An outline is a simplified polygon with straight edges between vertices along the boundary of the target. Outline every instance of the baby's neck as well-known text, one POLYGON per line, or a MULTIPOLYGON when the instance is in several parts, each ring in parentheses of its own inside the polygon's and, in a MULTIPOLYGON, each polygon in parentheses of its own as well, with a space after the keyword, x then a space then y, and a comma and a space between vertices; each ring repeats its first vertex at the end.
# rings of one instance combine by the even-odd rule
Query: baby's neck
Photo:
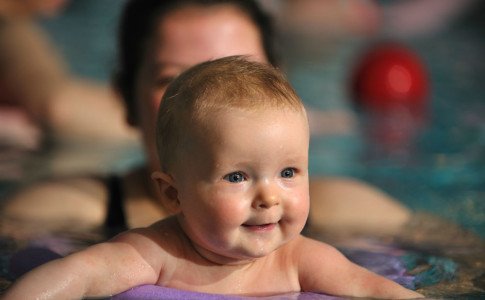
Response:
POLYGON ((236 269, 244 268, 245 266, 249 266, 256 262, 260 258, 248 257, 231 257, 220 255, 202 247, 193 241, 189 238, 184 230, 182 225, 177 221, 177 225, 180 231, 184 236, 186 241, 190 246, 193 250, 196 256, 200 258, 201 262, 208 265, 229 266, 229 267, 233 266, 235 270, 236 269))
POLYGON ((201 247, 196 244, 192 241, 190 241, 192 247, 197 254, 203 259, 212 264, 217 265, 232 266, 237 267, 248 266, 254 263, 259 258, 237 258, 222 256, 201 247))

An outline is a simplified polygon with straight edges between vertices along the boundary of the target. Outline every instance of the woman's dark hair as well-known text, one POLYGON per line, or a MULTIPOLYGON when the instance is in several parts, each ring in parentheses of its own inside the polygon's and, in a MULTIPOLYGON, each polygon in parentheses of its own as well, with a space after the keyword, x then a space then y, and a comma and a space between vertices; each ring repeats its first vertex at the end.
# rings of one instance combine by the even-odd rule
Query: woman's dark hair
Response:
POLYGON ((274 47, 274 35, 270 17, 263 11, 255 1, 251 0, 129 0, 125 6, 120 21, 118 36, 118 64, 114 79, 114 86, 120 93, 124 101, 129 124, 137 124, 136 107, 135 102, 134 91, 135 79, 143 57, 146 53, 147 42, 153 34, 157 24, 162 20, 165 15, 178 8, 190 5, 209 6, 223 4, 231 5, 238 8, 249 17, 259 30, 262 38, 263 47, 268 60, 272 65, 277 65, 277 60, 274 47))

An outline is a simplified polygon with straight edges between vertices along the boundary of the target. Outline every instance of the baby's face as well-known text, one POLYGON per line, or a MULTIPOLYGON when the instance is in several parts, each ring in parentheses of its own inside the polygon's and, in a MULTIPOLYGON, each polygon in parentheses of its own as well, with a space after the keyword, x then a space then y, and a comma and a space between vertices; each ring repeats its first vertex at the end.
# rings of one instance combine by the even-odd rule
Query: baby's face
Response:
POLYGON ((173 173, 180 203, 181 212, 179 219, 182 226, 193 242, 198 252, 210 260, 220 263, 240 263, 267 255, 295 237, 300 233, 307 219, 309 207, 308 174, 308 152, 309 136, 306 116, 302 112, 265 110, 252 112, 235 109, 228 112, 216 113, 206 122, 189 135, 184 150, 180 153, 182 162, 173 173))

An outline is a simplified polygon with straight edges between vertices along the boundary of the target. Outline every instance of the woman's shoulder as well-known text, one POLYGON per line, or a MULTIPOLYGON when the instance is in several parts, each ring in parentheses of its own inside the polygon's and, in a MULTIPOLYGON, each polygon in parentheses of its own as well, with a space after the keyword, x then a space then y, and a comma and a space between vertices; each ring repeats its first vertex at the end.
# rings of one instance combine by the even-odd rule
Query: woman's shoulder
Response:
POLYGON ((310 214, 310 226, 309 230, 316 233, 345 234, 358 234, 382 236, 392 235, 399 231, 404 224, 411 218, 411 211, 396 199, 378 188, 356 179, 339 177, 321 177, 311 179, 310 186, 311 209, 310 214))

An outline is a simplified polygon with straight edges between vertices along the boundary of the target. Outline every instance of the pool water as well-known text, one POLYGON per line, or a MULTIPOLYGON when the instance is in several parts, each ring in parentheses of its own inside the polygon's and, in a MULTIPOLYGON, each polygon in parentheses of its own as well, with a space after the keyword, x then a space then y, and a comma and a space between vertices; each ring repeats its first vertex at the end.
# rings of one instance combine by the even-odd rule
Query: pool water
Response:
MULTIPOLYGON (((485 139, 485 94, 482 81, 485 77, 485 51, 484 25, 477 21, 460 23, 435 35, 401 40, 422 58, 429 72, 431 83, 431 92, 426 119, 418 126, 409 126, 409 116, 396 116, 388 119, 374 120, 361 111, 354 110, 348 94, 348 80, 355 62, 362 50, 373 41, 363 40, 341 41, 314 51, 301 58, 289 48, 286 68, 291 81, 309 109, 316 112, 337 111, 342 123, 334 129, 323 130, 316 122, 310 149, 310 170, 313 175, 336 175, 356 177, 375 185, 401 201, 417 213, 401 236, 391 240, 378 240, 367 237, 349 240, 329 240, 329 237, 317 235, 313 237, 334 243, 347 255, 358 263, 374 268, 410 287, 416 288, 430 298, 480 299, 485 297, 485 139), (404 139, 390 140, 375 139, 370 127, 378 124, 385 131, 388 126, 404 139)), ((52 35, 70 61, 74 71, 81 75, 107 81, 113 64, 114 25, 121 1, 84 0, 72 2, 73 10, 57 20, 46 21, 43 25, 52 35), (95 46, 87 52, 79 53, 79 49, 84 49, 93 32, 97 32, 95 46), (70 31, 81 18, 85 26, 76 28, 78 35, 70 31), (106 20, 107 6, 115 6, 106 20), (92 57, 104 59, 102 64, 94 61, 92 57), (86 15, 94 16, 90 22, 85 22, 86 15)), ((11 282, 7 269, 10 256, 16 251, 28 245, 41 245, 63 254, 103 240, 107 234, 94 228, 90 230, 68 228, 28 239, 0 238, 0 291, 6 288, 11 282)), ((99 162, 105 161, 105 171, 123 170, 141 162, 143 158, 138 145, 98 145, 101 149, 88 145, 83 153, 88 153, 92 165, 82 166, 89 171, 99 166, 99 162), (118 149, 118 155, 113 155, 113 149, 118 149)), ((0 200, 22 182, 17 179, 0 181, 0 200)), ((31 180, 53 172, 63 174, 64 169, 31 168, 28 175, 31 180)), ((49 160, 53 153, 65 151, 64 147, 37 154, 34 160, 49 160)), ((18 227, 20 232, 29 232, 37 224, 6 224, 18 227)), ((78 144, 66 147, 79 150, 78 144)))
POLYGON ((420 56, 429 72, 431 92, 428 102, 428 112, 418 125, 409 124, 414 116, 398 115, 374 120, 364 112, 353 110, 349 95, 347 79, 352 71, 353 64, 371 42, 354 42, 343 45, 332 53, 332 60, 314 59, 290 68, 290 78, 310 109, 323 110, 344 110, 354 112, 358 121, 352 131, 331 135, 313 136, 310 151, 310 169, 313 175, 338 175, 358 177, 381 188, 414 210, 429 212, 449 219, 485 238, 485 117, 485 94, 481 82, 485 76, 485 62, 483 58, 485 43, 482 32, 470 32, 464 29, 457 29, 426 40, 401 41, 420 56), (399 138, 378 139, 372 134, 387 137, 394 135, 399 138))

